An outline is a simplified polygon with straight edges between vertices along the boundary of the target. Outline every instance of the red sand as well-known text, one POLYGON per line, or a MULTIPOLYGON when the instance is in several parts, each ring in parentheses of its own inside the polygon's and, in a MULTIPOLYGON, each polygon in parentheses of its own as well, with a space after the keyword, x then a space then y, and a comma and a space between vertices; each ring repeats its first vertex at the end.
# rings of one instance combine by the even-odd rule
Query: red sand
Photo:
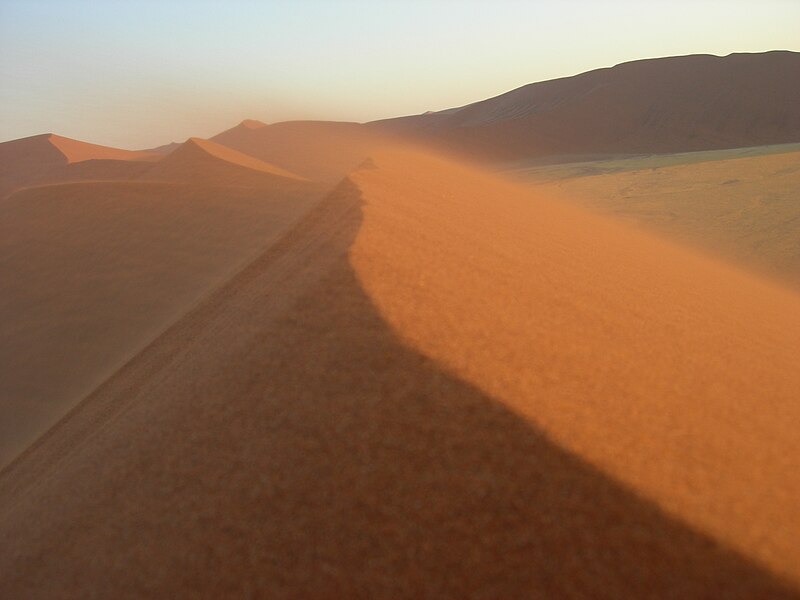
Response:
POLYGON ((191 138, 151 168, 142 178, 151 180, 182 181, 218 185, 255 186, 279 182, 288 183, 303 181, 301 178, 283 169, 214 142, 197 138, 191 138))
POLYGON ((49 172, 52 179, 97 181, 35 187, 12 194, 0 203, 0 339, 0 467, 9 461, 211 289, 224 282, 264 248, 323 194, 322 190, 286 172, 210 142, 192 140, 159 164, 99 158, 68 164, 49 172), (142 178, 162 181, 115 181, 142 178))
POLYGON ((0 594, 10 597, 143 596, 179 597, 262 596, 280 597, 791 598, 800 591, 798 436, 800 296, 632 230, 557 204, 442 159, 385 151, 343 183, 283 239, 138 355, 0 475, 0 594))
POLYGON ((68 163, 80 162, 85 160, 94 159, 139 160, 155 160, 159 157, 148 151, 132 151, 103 146, 80 141, 52 134, 48 134, 48 141, 64 155, 68 163))
POLYGON ((0 143, 0 198, 21 187, 49 182, 70 180, 70 166, 88 160, 121 161, 155 161, 160 155, 147 151, 129 151, 87 143, 51 134, 44 134, 26 138, 0 143))
POLYGON ((183 181, 195 184, 222 185, 237 187, 263 187, 278 188, 301 187, 307 182, 290 172, 214 142, 197 138, 191 138, 143 174, 139 179, 157 181, 183 181))
POLYGON ((309 179, 334 184, 363 161, 366 156, 385 143, 386 136, 372 131, 360 124, 344 122, 298 121, 253 127, 246 121, 213 137, 213 141, 241 152, 282 167, 309 179))

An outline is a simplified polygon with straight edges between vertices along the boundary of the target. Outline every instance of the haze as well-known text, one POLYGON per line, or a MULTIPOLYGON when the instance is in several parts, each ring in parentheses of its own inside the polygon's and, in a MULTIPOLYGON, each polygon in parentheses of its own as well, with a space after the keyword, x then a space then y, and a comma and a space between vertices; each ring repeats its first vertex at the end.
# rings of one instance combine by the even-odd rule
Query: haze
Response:
POLYGON ((156 18, 149 3, 122 1, 5 1, 0 4, 0 139, 7 140, 52 131, 74 138, 128 148, 144 148, 198 135, 209 136, 246 117, 271 122, 294 119, 369 120, 458 106, 526 84, 642 58, 695 53, 717 54, 778 49, 800 50, 796 27, 800 20, 800 4, 791 0, 747 1, 639 2, 323 2, 174 2, 160 6, 156 18))

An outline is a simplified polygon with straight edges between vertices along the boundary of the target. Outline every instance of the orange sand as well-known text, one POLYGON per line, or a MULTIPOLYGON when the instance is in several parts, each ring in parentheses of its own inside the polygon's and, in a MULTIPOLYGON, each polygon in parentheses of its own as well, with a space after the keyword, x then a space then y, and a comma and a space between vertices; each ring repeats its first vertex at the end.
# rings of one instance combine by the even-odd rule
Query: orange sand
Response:
POLYGON ((156 164, 143 175, 141 179, 175 181, 185 181, 195 183, 205 183, 213 185, 229 185, 250 187, 281 183, 290 184, 300 182, 301 178, 283 169, 211 141, 195 138, 191 138, 156 164))
POLYGON ((212 138, 215 142, 281 167, 312 180, 325 182, 332 185, 361 163, 366 156, 385 143, 386 136, 372 131, 360 124, 343 122, 301 121, 280 123, 253 127, 250 120, 245 122, 212 138))
POLYGON ((561 179, 542 185, 548 194, 556 194, 566 202, 574 202, 598 212, 631 221, 682 243, 715 255, 800 289, 800 152, 783 152, 773 154, 710 161, 597 175, 561 179))
POLYGON ((70 180, 74 179, 70 167, 85 161, 93 160, 112 161, 152 161, 158 159, 158 154, 146 151, 129 151, 87 143, 51 134, 45 134, 26 138, 0 143, 0 198, 21 187, 49 182, 70 180))
POLYGON ((37 187, 13 193, 0 204, 0 340, 0 466, 8 462, 211 289, 225 281, 245 263, 259 253, 323 194, 319 189, 279 169, 206 141, 193 140, 160 163, 96 158, 66 165, 52 174, 62 179, 94 179, 102 181, 37 187), (140 178, 165 179, 171 183, 109 180, 140 178))
POLYGON ((280 597, 791 598, 800 591, 798 436, 800 296, 610 222, 584 214, 444 160, 401 151, 383 152, 339 186, 289 234, 132 360, 0 475, 0 595, 11 597, 140 596, 180 597, 263 596, 280 597))
POLYGON ((403 134, 438 145, 465 156, 491 162, 523 160, 542 156, 573 156, 679 152, 797 142, 800 136, 800 52, 775 51, 762 53, 737 53, 726 56, 696 55, 639 60, 563 78, 526 85, 496 97, 445 111, 385 120, 369 124, 369 128, 403 134))

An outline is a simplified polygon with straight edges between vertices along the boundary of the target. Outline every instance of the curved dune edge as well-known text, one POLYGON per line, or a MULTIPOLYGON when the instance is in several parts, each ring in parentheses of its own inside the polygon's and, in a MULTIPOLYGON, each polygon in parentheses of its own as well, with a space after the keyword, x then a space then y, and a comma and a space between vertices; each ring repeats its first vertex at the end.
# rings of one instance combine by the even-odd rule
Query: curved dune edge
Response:
MULTIPOLYGON (((519 260, 501 245, 486 248, 469 244, 474 231, 469 198, 463 211, 431 211, 444 203, 430 192, 480 184, 475 175, 449 165, 400 157, 396 170, 381 156, 347 180, 278 243, 133 359, 0 475, 0 595, 12 597, 106 596, 217 597, 267 594, 288 597, 669 597, 794 598, 791 585, 663 510, 551 440, 551 434, 497 400, 408 346, 428 341, 401 320, 412 310, 425 317, 420 297, 440 308, 438 287, 408 271, 407 251, 428 250, 414 272, 425 275, 447 255, 481 268, 480 251, 501 257, 497 271, 483 274, 496 284, 519 260), (376 243, 379 231, 409 244, 405 249, 376 243), (453 230, 467 243, 446 246, 453 230), (389 310, 406 299, 407 309, 389 310)), ((569 245, 550 240, 540 262, 590 252, 580 240, 592 230, 561 222, 562 212, 541 215, 543 230, 570 230, 569 245)), ((521 212, 506 213, 494 203, 480 214, 485 237, 499 214, 512 218, 511 232, 531 231, 521 212)), ((497 311, 495 290, 469 324, 491 314, 502 340, 514 311, 497 311)), ((467 347, 477 364, 492 359, 478 336, 467 347)), ((441 280, 456 282, 464 267, 446 263, 452 270, 441 280)), ((461 325, 438 315, 456 336, 461 325)), ((593 299, 575 297, 579 305, 591 306, 593 299)), ((448 314, 459 317, 457 298, 448 314)))
POLYGON ((47 141, 63 155, 67 163, 75 163, 93 159, 138 160, 148 160, 153 161, 158 159, 158 155, 150 151, 131 151, 89 143, 53 134, 46 134, 47 141))
POLYGON ((311 186, 310 182, 281 168, 210 141, 197 138, 191 138, 185 142, 141 175, 140 180, 187 181, 195 184, 202 183, 210 186, 253 187, 270 188, 274 190, 297 189, 311 186))
POLYGON ((232 164, 246 168, 291 179, 300 180, 306 180, 287 170, 242 153, 218 143, 200 138, 195 137, 188 140, 185 144, 198 148, 211 156, 232 164))
POLYGON ((395 333, 406 343, 548 433, 554 440, 683 520, 800 584, 800 507, 800 441, 795 428, 800 419, 800 375, 795 367, 800 353, 800 295, 666 242, 540 197, 442 159, 398 152, 375 157, 378 170, 363 170, 352 175, 364 198, 364 220, 351 251, 352 265, 362 287, 395 333))

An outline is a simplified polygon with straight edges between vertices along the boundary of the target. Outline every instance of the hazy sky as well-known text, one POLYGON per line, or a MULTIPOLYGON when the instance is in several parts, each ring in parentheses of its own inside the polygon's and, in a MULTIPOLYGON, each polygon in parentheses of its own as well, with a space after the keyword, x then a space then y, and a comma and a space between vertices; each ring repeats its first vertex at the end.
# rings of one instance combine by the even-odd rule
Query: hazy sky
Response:
POLYGON ((640 58, 699 53, 726 54, 737 51, 800 50, 800 0, 617 0, 508 0, 347 1, 343 0, 224 1, 180 0, 0 0, 0 141, 51 131, 88 141, 130 148, 154 146, 193 135, 210 136, 248 117, 270 122, 306 118, 361 121, 446 108, 486 98, 523 85, 640 58))

